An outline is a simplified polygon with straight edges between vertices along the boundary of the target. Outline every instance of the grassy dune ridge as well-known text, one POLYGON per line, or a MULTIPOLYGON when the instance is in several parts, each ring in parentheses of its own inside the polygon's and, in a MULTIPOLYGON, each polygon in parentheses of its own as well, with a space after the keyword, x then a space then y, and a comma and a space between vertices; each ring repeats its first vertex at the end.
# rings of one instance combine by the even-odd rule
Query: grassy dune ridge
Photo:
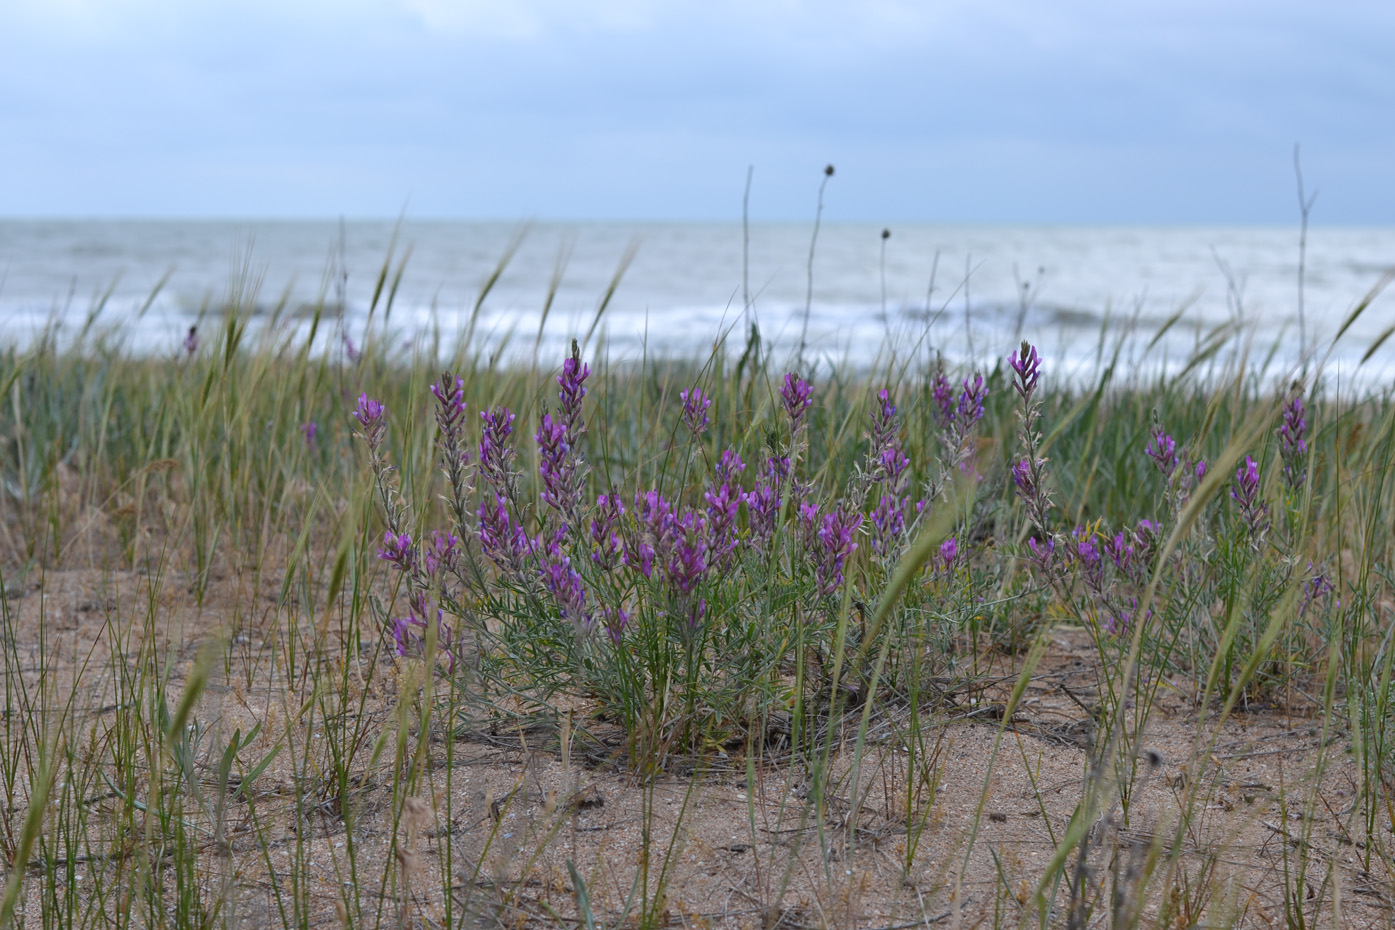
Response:
POLYGON ((968 925, 1173 926, 1390 924, 1393 906, 1391 559, 1395 409, 1388 393, 1336 394, 1314 374, 1280 389, 1254 375, 1238 335, 1219 333, 1180 377, 1131 376, 1104 353, 1093 383, 1058 378, 1045 358, 1038 385, 1003 359, 974 373, 887 353, 872 367, 778 363, 748 341, 700 357, 609 363, 602 343, 527 368, 424 345, 408 356, 382 331, 346 355, 267 324, 252 338, 236 301, 178 358, 137 357, 97 328, 59 352, 50 341, 0 356, 0 544, 6 729, 0 749, 0 844, 7 867, 1 926, 585 925, 904 926, 953 921, 968 925), (511 411, 512 431, 484 451, 481 412, 511 411), (497 531, 481 536, 481 505, 497 531))

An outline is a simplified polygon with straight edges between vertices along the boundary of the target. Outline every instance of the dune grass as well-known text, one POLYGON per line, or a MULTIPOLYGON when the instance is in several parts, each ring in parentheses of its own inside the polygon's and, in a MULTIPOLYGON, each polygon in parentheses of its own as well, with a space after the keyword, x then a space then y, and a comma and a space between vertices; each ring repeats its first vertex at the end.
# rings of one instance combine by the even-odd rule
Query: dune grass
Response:
POLYGON ((778 365, 751 342, 684 359, 607 361, 604 346, 522 367, 431 344, 404 355, 384 333, 345 353, 320 351, 331 322, 255 331, 234 299, 202 342, 176 358, 138 357, 97 327, 60 351, 51 340, 0 356, 5 737, 0 748, 0 844, 7 866, 0 926, 487 925, 661 926, 680 921, 665 894, 684 864, 684 822, 703 806, 705 778, 744 777, 748 837, 758 836, 755 783, 773 777, 782 815, 809 840, 751 865, 763 901, 736 924, 876 926, 846 904, 871 846, 867 807, 895 826, 903 925, 1223 926, 1275 919, 1293 927, 1341 925, 1356 875, 1390 897, 1394 853, 1390 540, 1395 521, 1395 407, 1387 393, 1338 394, 1316 377, 1277 389, 1253 375, 1238 338, 1221 333, 1180 376, 1126 374, 1107 351, 1092 381, 1062 377, 1022 347, 974 373, 888 352, 876 365, 778 365), (1053 641, 1070 634, 1089 644, 1097 685, 1080 695, 1078 776, 1071 816, 1053 827, 1050 860, 966 904, 996 764, 1024 750, 1020 714, 1053 641), (1238 714, 1304 722, 1315 734, 1306 770, 1273 789, 1282 865, 1258 906, 1225 871, 1226 842, 1198 839, 1213 816, 1219 740, 1238 714), (608 771, 640 791, 639 851, 605 905, 573 852, 546 908, 532 888, 547 852, 573 849, 594 773, 608 771), (1149 740, 1164 695, 1180 699, 1192 745, 1142 842, 1135 804, 1162 764, 1149 740), (451 787, 474 746, 507 744, 523 754, 514 786, 463 812, 451 787), (935 830, 937 797, 946 778, 973 783, 969 828, 951 841, 935 830), (992 728, 990 766, 953 771, 944 742, 955 725, 992 728), (797 920, 778 905, 811 848, 819 906, 797 920), (521 828, 505 826, 537 784, 542 757, 565 773, 521 828), (685 784, 677 814, 660 812, 656 785, 685 784), (1335 807, 1324 777, 1341 766, 1352 788, 1335 807), (1323 852, 1334 832, 1354 864, 1323 852))

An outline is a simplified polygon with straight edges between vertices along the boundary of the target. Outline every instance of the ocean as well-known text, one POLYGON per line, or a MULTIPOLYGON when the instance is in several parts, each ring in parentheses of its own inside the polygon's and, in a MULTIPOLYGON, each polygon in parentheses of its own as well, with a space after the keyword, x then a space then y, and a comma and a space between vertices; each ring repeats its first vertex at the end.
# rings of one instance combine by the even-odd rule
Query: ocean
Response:
MULTIPOLYGON (((100 305, 95 327, 133 352, 176 354, 190 325, 207 327, 233 296, 263 322, 274 318, 300 332, 319 303, 334 311, 318 337, 321 351, 363 341, 379 273, 391 254, 391 272, 372 320, 373 332, 406 349, 436 336, 451 350, 467 330, 482 354, 531 359, 550 289, 554 294, 540 340, 545 357, 591 330, 603 297, 623 269, 592 338, 612 360, 662 356, 705 357, 721 336, 739 353, 754 319, 768 347, 809 361, 861 364, 944 355, 955 361, 1003 356, 1022 335, 1070 370, 1088 370, 1124 336, 1127 364, 1177 369, 1220 327, 1232 327, 1255 367, 1279 373, 1299 359, 1299 228, 1178 227, 896 226, 826 223, 819 230, 810 268, 812 224, 751 224, 746 245, 741 223, 531 223, 423 221, 0 220, 0 341, 23 348, 45 333, 71 339, 100 305), (510 249, 514 253, 469 326, 482 288, 510 249), (399 267, 400 282, 385 306, 399 267)), ((1395 230, 1315 227, 1308 234, 1303 294, 1306 344, 1311 357, 1322 358, 1344 319, 1395 263, 1395 230)), ((1395 291, 1378 296, 1332 351, 1329 370, 1369 380, 1395 372, 1395 340, 1358 363, 1395 319, 1395 291)))

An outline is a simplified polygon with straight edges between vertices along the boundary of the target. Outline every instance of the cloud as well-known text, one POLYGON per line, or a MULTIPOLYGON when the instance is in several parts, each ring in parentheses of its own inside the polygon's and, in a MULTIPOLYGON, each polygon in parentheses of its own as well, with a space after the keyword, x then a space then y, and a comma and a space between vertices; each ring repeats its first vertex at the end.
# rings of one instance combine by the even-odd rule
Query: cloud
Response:
POLYGON ((425 212, 635 216, 728 215, 720 196, 755 161, 766 215, 791 217, 807 212, 804 172, 843 159, 830 215, 871 218, 889 215, 1019 218, 1286 217, 1291 207, 1285 174, 1292 142, 1302 141, 1331 218, 1395 218, 1380 165, 1395 159, 1394 6, 1359 4, 1143 2, 972 0, 501 0, 0 0, 0 133, 0 172, 33 183, 0 189, 0 213, 56 210, 285 213, 394 212, 407 195, 425 212))

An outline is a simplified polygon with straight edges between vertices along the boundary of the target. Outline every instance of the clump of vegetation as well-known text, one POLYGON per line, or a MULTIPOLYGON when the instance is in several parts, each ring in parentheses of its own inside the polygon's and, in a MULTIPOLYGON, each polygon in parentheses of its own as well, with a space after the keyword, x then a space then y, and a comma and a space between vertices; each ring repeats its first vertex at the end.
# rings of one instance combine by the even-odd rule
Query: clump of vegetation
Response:
POLYGON ((213 338, 184 337, 178 359, 140 357, 95 327, 61 352, 50 339, 0 357, 5 733, 0 749, 0 847, 8 866, 0 925, 208 926, 254 919, 289 925, 544 923, 656 927, 673 919, 688 822, 704 815, 705 784, 743 790, 734 821, 751 856, 748 917, 767 925, 862 925, 856 902, 893 842, 897 880, 876 893, 903 920, 967 911, 998 924, 1159 925, 1341 919, 1361 881, 1379 890, 1393 863, 1389 577, 1395 409, 1386 393, 1349 398, 1325 390, 1316 373, 1277 389, 1254 376, 1238 347, 1229 366, 1190 364, 1182 376, 1059 378, 1029 342, 978 372, 887 356, 868 368, 775 364, 754 339, 742 355, 601 365, 576 342, 557 370, 497 366, 466 344, 395 356, 384 332, 323 352, 319 317, 306 330, 272 317, 249 339, 247 317, 231 302, 213 338), (1221 748, 1239 714, 1308 728, 1302 767, 1234 802, 1221 748), (1010 769, 1027 780, 1048 855, 1031 868, 984 846, 995 781, 1010 769), (600 778, 639 793, 637 858, 580 860, 580 821, 600 778), (1278 831, 1260 896, 1244 900, 1223 867, 1244 830, 1278 831), (1076 776, 1064 802, 1035 775, 1049 752, 1065 753, 1076 776), (954 768, 947 747, 973 726, 992 735, 972 769, 954 768), (465 787, 483 751, 514 753, 486 789, 465 787), (973 801, 956 829, 946 827, 946 779, 973 801), (1216 833, 1209 813, 1222 803, 1261 806, 1216 833), (654 799, 678 778, 684 804, 666 819, 654 799), (1189 748, 1165 760, 1153 743, 1180 728, 1189 748), (1041 723, 1030 708, 1058 698, 1067 722, 1041 723), (1349 858, 1320 850, 1329 834, 1346 837, 1349 858))

